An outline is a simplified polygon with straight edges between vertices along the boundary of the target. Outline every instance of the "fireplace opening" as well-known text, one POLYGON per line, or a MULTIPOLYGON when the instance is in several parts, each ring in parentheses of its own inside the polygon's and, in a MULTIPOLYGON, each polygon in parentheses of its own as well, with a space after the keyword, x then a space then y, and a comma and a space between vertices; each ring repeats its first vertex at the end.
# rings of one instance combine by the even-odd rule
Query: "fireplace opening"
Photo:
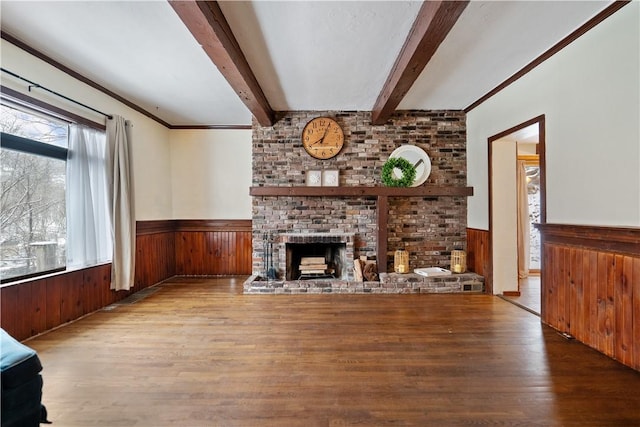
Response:
POLYGON ((302 280, 307 279, 330 278, 342 279, 346 277, 346 243, 286 243, 286 280, 302 280))

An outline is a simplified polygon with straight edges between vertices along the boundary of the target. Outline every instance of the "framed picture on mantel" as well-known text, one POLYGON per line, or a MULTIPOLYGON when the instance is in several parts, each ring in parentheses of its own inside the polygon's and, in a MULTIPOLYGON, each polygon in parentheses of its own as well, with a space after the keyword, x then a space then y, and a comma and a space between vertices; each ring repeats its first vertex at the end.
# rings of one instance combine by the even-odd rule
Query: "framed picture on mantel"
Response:
POLYGON ((309 186, 321 186, 322 184, 322 172, 319 170, 308 170, 306 173, 306 185, 309 186))
POLYGON ((325 170, 323 171, 322 172, 322 186, 338 186, 339 184, 339 171, 337 170, 325 170))

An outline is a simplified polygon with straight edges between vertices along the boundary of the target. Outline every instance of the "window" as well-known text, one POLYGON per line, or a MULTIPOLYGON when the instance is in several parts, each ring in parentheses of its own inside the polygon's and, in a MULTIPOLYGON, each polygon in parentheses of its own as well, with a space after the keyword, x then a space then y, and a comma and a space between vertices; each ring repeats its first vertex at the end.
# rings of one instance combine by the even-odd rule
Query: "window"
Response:
POLYGON ((105 204, 85 208, 83 199, 91 203, 96 199, 106 199, 106 183, 104 173, 104 132, 85 128, 3 98, 0 107, 0 128, 2 135, 0 154, 0 174, 1 189, 0 212, 0 276, 2 283, 65 269, 68 264, 74 267, 106 262, 111 247, 110 236, 101 237, 96 240, 85 230, 98 228, 104 235, 108 235, 108 210, 105 204), (104 243, 104 239, 108 240, 104 250, 96 255, 95 247, 104 243), (102 221, 99 225, 93 224, 93 218, 86 219, 86 212, 102 221), (98 162, 98 180, 86 169, 95 169, 98 162), (100 194, 96 196, 94 187, 99 187, 100 194), (85 257, 86 250, 92 253, 85 257))
POLYGON ((1 180, 0 225, 0 274, 2 279, 15 278, 58 269, 65 266, 66 211, 65 206, 66 163, 68 123, 38 113, 22 110, 9 105, 1 105, 0 126, 2 133, 2 148, 0 152, 1 180))

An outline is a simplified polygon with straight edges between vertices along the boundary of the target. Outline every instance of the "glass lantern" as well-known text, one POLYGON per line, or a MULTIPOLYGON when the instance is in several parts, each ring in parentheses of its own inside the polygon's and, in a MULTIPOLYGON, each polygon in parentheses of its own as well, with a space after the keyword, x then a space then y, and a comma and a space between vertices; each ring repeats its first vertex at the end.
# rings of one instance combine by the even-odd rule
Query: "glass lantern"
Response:
POLYGON ((395 251, 394 258, 394 271, 397 273, 408 273, 409 269, 408 252, 403 249, 399 249, 395 251))
POLYGON ((467 268, 466 261, 466 255, 465 251, 461 250, 452 250, 451 255, 451 268, 452 272, 457 273, 462 273, 466 272, 467 268))

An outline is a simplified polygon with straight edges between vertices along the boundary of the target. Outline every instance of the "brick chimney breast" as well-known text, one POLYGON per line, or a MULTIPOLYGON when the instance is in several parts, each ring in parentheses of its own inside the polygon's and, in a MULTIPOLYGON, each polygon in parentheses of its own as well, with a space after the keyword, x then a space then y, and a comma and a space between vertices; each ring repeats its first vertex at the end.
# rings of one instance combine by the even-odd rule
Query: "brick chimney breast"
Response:
MULTIPOLYGON (((339 170, 339 186, 382 186, 380 176, 383 165, 393 150, 404 144, 417 145, 427 152, 432 162, 431 173, 425 185, 466 186, 466 117, 464 111, 397 111, 385 125, 373 126, 370 122, 370 112, 303 111, 278 113, 282 116, 272 127, 262 127, 254 120, 252 141, 253 169, 252 186, 305 186, 306 170, 339 170), (317 116, 333 117, 343 129, 345 140, 344 147, 338 156, 324 161, 312 158, 304 151, 300 138, 303 129, 308 121, 317 116)), ((265 269, 265 257, 263 239, 265 232, 278 236, 289 233, 338 234, 347 233, 352 235, 353 252, 347 255, 353 258, 364 256, 374 260, 376 253, 377 219, 375 198, 264 196, 254 196, 252 202, 253 238, 253 274, 261 274, 265 269)), ((392 265, 393 253, 398 247, 408 250, 410 268, 439 266, 448 269, 451 249, 466 247, 466 229, 467 203, 466 197, 434 197, 390 198, 387 229, 388 243, 387 266, 392 265)), ((286 271, 286 256, 284 244, 273 244, 273 261, 281 278, 286 271)))

